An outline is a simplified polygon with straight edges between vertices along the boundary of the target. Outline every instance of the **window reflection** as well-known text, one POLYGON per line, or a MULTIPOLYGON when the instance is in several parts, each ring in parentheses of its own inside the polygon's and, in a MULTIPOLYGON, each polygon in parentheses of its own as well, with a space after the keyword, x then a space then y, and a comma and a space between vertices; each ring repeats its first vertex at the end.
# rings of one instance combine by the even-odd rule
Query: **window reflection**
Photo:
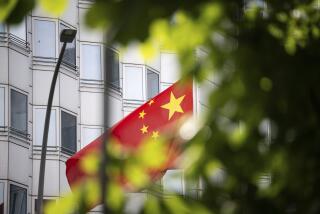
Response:
POLYGON ((9 214, 26 214, 27 212, 27 190, 18 186, 10 184, 10 203, 9 214))
POLYGON ((119 68, 119 57, 118 53, 117 53, 111 49, 108 48, 106 52, 106 64, 107 80, 110 84, 110 85, 115 87, 116 88, 120 88, 119 68))
MULTIPOLYGON (((67 44, 63 58, 63 62, 73 66, 76 65, 76 38, 75 38, 72 43, 67 43, 67 44)), ((60 30, 59 39, 60 41, 60 36, 61 32, 65 29, 71 29, 66 26, 67 25, 61 24, 60 25, 60 30)), ((61 46, 62 48, 62 45, 61 46)))
POLYGON ((27 134, 27 96, 14 90, 11 90, 11 128, 12 128, 16 131, 20 132, 24 134, 27 134))
POLYGON ((147 70, 147 98, 150 99, 155 96, 159 93, 159 75, 156 73, 148 69, 147 70))
POLYGON ((63 111, 61 111, 61 129, 62 151, 63 151, 70 154, 74 154, 76 151, 76 117, 70 114, 63 111))

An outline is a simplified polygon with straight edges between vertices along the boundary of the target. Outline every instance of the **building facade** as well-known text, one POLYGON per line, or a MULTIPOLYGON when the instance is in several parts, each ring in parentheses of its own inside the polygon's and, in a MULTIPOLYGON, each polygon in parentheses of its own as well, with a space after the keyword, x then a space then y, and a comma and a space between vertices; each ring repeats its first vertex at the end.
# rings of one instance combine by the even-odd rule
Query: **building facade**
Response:
MULTIPOLYGON (((85 146, 118 121, 127 115, 150 98, 167 88, 179 79, 179 65, 176 54, 162 49, 153 60, 147 61, 142 58, 136 45, 132 44, 126 50, 121 52, 114 47, 106 47, 104 43, 104 33, 87 28, 84 24, 84 16, 93 1, 81 0, 70 0, 67 10, 61 17, 54 17, 47 14, 39 8, 35 8, 32 13, 27 15, 22 23, 16 26, 0 24, 0 214, 5 213, 15 214, 36 213, 36 207, 41 148, 45 114, 51 81, 61 46, 59 39, 59 33, 66 28, 72 28, 78 31, 76 38, 72 44, 68 44, 58 78, 54 96, 50 123, 45 178, 44 197, 46 201, 57 199, 70 191, 65 174, 65 161, 73 154, 85 146), (105 95, 104 82, 107 78, 110 86, 106 93, 110 101, 110 118, 108 128, 104 126, 103 105, 105 95)), ((183 171, 178 169, 168 171, 161 181, 162 191, 158 194, 170 196, 170 193, 201 195, 201 185, 199 181, 189 186, 184 178, 183 171)), ((209 77, 201 87, 194 87, 194 108, 197 115, 207 108, 205 98, 210 90, 215 86, 213 77, 209 77)), ((127 213, 133 212, 150 193, 143 192, 139 193, 128 193, 127 213)), ((195 57, 200 57, 205 53, 199 50, 195 52, 195 57)), ((91 212, 98 212, 100 208, 96 208, 91 212)))

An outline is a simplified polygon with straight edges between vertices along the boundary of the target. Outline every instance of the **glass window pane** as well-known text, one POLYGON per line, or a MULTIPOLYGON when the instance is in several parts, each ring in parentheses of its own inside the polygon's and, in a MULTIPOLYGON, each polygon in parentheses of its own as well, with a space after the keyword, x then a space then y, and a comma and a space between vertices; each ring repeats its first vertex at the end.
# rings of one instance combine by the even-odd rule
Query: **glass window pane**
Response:
POLYGON ((34 55, 37 56, 46 57, 50 57, 55 58, 55 48, 56 42, 55 44, 56 39, 55 28, 55 22, 49 21, 34 20, 34 30, 35 28, 34 37, 34 55))
POLYGON ((26 23, 25 18, 22 22, 16 25, 11 25, 9 31, 10 29, 10 33, 24 40, 26 40, 26 23))
POLYGON ((0 32, 5 32, 5 24, 1 23, 0 24, 0 32))
POLYGON ((126 66, 124 68, 124 98, 126 99, 139 100, 143 100, 143 71, 142 67, 126 66))
POLYGON ((159 75, 157 73, 153 72, 152 71, 148 69, 147 72, 147 99, 150 99, 157 95, 159 92, 159 75))
POLYGON ((98 137, 102 134, 100 128, 83 128, 82 131, 83 129, 82 137, 83 135, 82 143, 82 147, 86 146, 87 145, 98 137))
POLYGON ((100 46, 98 45, 88 45, 85 44, 81 45, 81 78, 83 79, 96 80, 100 80, 102 79, 101 66, 101 55, 100 46))
POLYGON ((4 214, 4 183, 1 183, 0 181, 0 214, 4 214))
MULTIPOLYGON (((43 136, 45 117, 46 113, 46 109, 36 109, 35 112, 35 140, 34 144, 37 145, 42 145, 43 136)), ((47 145, 50 146, 56 146, 56 110, 51 110, 51 115, 50 120, 48 137, 48 141, 47 145)))
POLYGON ((72 154, 76 152, 76 117, 63 111, 61 111, 61 129, 62 127, 61 133, 62 147, 62 151, 68 152, 68 153, 72 154))
MULTIPOLYGON (((76 65, 76 38, 75 38, 72 43, 67 43, 67 44, 64 55, 63 56, 63 62, 72 65, 76 65)), ((70 29, 68 27, 62 24, 60 24, 60 28, 59 41, 60 39, 60 35, 62 31, 62 30, 66 29, 70 29)), ((61 42, 61 48, 62 46, 63 42, 62 44, 61 42)))
POLYGON ((164 192, 171 193, 169 192, 183 195, 183 171, 181 170, 167 170, 167 171, 163 177, 163 188, 164 192))
POLYGON ((120 86, 119 69, 119 54, 114 51, 108 48, 107 47, 106 56, 106 69, 107 75, 106 73, 107 80, 111 85, 117 88, 121 87, 120 86))
POLYGON ((26 134, 27 132, 27 96, 14 90, 11 90, 11 127, 17 131, 22 132, 26 134))
POLYGON ((0 126, 4 126, 5 124, 4 117, 5 117, 4 113, 5 115, 5 99, 4 88, 1 88, 0 86, 0 126))
POLYGON ((27 190, 18 186, 10 184, 10 206, 9 213, 12 214, 26 214, 27 212, 27 190))

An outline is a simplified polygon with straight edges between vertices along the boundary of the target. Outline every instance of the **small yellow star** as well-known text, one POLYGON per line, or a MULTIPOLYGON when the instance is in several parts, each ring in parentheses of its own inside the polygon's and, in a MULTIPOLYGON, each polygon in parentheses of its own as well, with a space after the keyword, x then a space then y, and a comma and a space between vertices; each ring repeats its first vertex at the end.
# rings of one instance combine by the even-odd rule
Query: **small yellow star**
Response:
POLYGON ((159 132, 157 131, 153 131, 152 134, 152 138, 156 139, 157 138, 159 137, 159 132))
POLYGON ((154 103, 154 100, 150 100, 148 103, 149 107, 150 106, 154 103))
POLYGON ((140 129, 142 133, 143 134, 144 134, 148 132, 148 128, 149 126, 142 125, 144 126, 140 129))
POLYGON ((144 111, 144 110, 139 113, 139 118, 144 119, 144 117, 146 114, 144 111))
POLYGON ((177 99, 171 91, 170 98, 170 99, 169 103, 166 104, 161 106, 161 108, 163 108, 169 110, 169 116, 168 120, 170 120, 175 113, 176 112, 182 113, 184 112, 181 106, 181 103, 185 97, 185 95, 182 96, 178 98, 177 99))

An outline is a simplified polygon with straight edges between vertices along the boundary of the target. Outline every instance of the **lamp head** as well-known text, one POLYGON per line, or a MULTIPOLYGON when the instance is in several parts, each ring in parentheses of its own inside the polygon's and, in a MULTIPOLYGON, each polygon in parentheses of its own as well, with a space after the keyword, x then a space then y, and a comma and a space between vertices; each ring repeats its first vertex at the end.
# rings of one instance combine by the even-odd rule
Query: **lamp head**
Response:
POLYGON ((77 31, 78 30, 69 29, 66 29, 62 30, 62 31, 60 35, 60 42, 72 43, 76 35, 77 31))

